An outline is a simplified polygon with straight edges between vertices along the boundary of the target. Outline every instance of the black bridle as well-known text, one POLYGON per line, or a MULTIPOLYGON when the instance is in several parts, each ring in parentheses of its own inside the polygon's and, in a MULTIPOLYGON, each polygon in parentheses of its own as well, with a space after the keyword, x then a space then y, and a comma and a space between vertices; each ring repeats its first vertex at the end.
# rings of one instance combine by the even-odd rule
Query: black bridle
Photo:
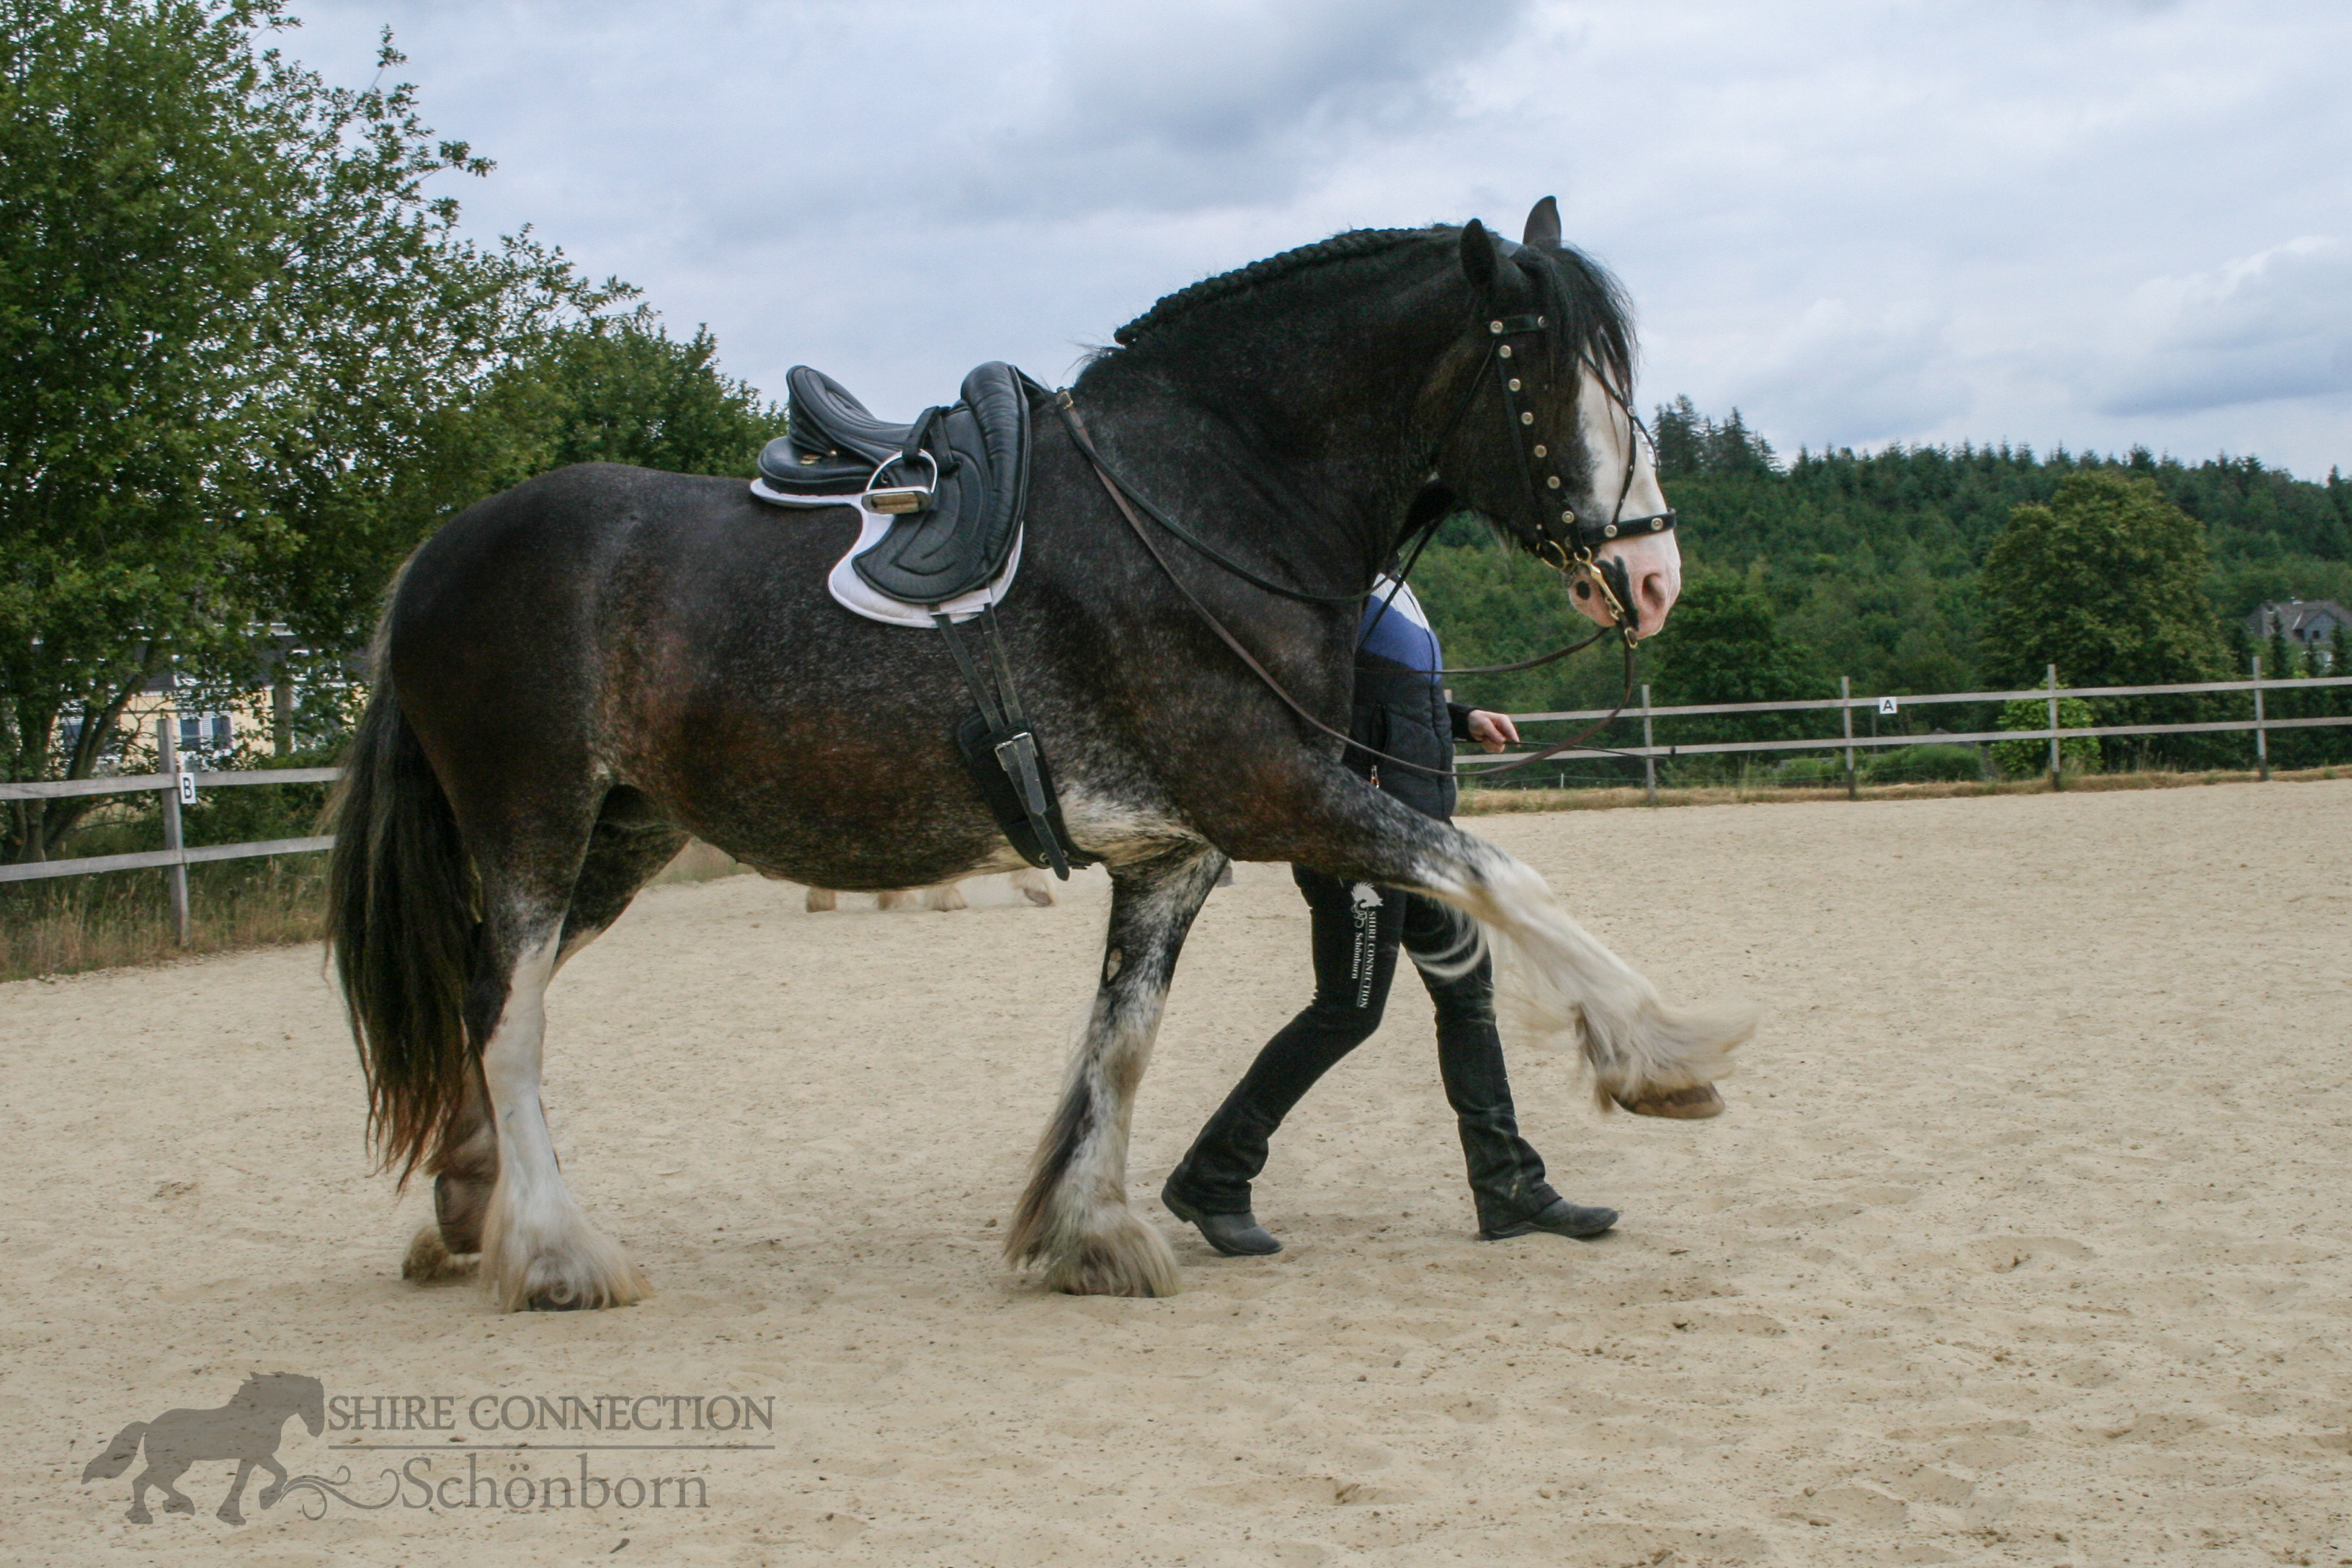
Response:
MULTIPOLYGON (((1490 366, 1526 483, 1536 556, 1578 585, 1597 585, 1612 622, 1581 641, 1515 664, 1431 671, 1434 675, 1502 673, 1537 668, 1591 647, 1613 630, 1622 636, 1625 664, 1624 690, 1610 713, 1569 739, 1524 758, 1484 772, 1489 775, 1529 766, 1576 747, 1614 720, 1632 698, 1638 628, 1629 576, 1622 561, 1600 562, 1595 552, 1610 542, 1669 531, 1678 521, 1673 510, 1635 519, 1620 515, 1638 476, 1639 451, 1633 437, 1650 438, 1629 400, 1580 350, 1572 363, 1592 370, 1595 381, 1629 420, 1624 475, 1609 520, 1582 519, 1560 500, 1565 482, 1556 468, 1544 470, 1558 443, 1536 438, 1534 409, 1522 405, 1524 359, 1517 350, 1530 336, 1545 343, 1556 327, 1541 312, 1488 319, 1486 351, 1428 456, 1432 474, 1486 385, 1490 366)), ((1370 595, 1322 595, 1280 585, 1242 565, 1128 489, 1095 447, 1066 388, 1053 400, 1072 438, 1133 532, 1206 625, 1274 694, 1311 727, 1381 761, 1438 777, 1453 773, 1381 752, 1324 722, 1306 709, 1206 606, 1175 569, 1142 521, 1144 515, 1215 563, 1263 590, 1304 603, 1361 604, 1370 595)), ((1444 517, 1442 511, 1427 519, 1379 613, 1383 616, 1444 517)), ((1542 357, 1555 366, 1563 356, 1546 353, 1542 357)))
MULTIPOLYGON (((1617 628, 1629 647, 1637 639, 1638 619, 1632 608, 1631 583, 1621 562, 1600 563, 1595 552, 1611 542, 1667 531, 1678 522, 1674 509, 1629 520, 1622 514, 1638 474, 1639 440, 1654 447, 1626 392, 1619 390, 1585 351, 1576 353, 1570 370, 1591 369, 1594 381, 1628 420, 1625 462, 1620 489, 1607 519, 1583 518, 1564 503, 1564 479, 1551 460, 1558 445, 1535 430, 1535 411, 1521 401, 1528 362, 1538 358, 1555 367, 1566 357, 1552 353, 1520 354, 1525 340, 1533 336, 1548 350, 1554 327, 1545 312, 1490 317, 1486 322, 1487 345, 1480 363, 1432 448, 1429 466, 1433 471, 1486 384, 1490 367, 1520 466, 1528 508, 1527 531, 1536 542, 1532 552, 1573 582, 1589 582, 1598 588, 1617 628)), ((1523 664, 1437 673, 1491 673, 1533 666, 1523 664)))

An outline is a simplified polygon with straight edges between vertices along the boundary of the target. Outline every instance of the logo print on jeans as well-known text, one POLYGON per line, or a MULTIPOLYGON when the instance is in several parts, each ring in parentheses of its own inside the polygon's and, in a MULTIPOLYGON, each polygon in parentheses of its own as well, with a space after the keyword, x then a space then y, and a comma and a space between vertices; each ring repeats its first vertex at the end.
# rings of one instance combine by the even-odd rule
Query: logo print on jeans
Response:
POLYGON ((1378 943, 1378 926, 1382 900, 1381 890, 1369 882, 1352 883, 1350 893, 1354 933, 1349 977, 1357 984, 1353 1005, 1359 1010, 1368 1007, 1374 979, 1378 943))

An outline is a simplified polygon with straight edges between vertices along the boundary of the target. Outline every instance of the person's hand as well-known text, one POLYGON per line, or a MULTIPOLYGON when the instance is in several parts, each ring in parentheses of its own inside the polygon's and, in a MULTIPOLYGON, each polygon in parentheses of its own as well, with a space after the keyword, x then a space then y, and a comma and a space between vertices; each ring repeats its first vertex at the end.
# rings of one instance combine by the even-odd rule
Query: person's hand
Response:
POLYGON ((1470 737, 1490 754, 1501 752, 1507 743, 1519 743, 1520 736, 1513 721, 1507 714, 1475 709, 1468 716, 1466 725, 1470 737))

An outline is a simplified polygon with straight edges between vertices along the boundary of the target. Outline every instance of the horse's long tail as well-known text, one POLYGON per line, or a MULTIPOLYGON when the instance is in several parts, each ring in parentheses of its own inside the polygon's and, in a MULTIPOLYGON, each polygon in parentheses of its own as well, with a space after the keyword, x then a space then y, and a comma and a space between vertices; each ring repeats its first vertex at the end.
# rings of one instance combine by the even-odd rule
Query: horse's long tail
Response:
POLYGON ((464 995, 478 930, 468 863, 451 805, 387 679, 381 678, 362 719, 331 811, 337 837, 330 870, 329 904, 334 962, 370 1092, 370 1131, 385 1168, 396 1168, 404 1184, 462 1103, 475 1064, 464 1021, 464 995))
POLYGON ((85 1483, 98 1479, 111 1479, 121 1476, 137 1458, 147 1428, 147 1423, 134 1422, 125 1426, 113 1439, 105 1451, 87 1465, 80 1479, 85 1483))

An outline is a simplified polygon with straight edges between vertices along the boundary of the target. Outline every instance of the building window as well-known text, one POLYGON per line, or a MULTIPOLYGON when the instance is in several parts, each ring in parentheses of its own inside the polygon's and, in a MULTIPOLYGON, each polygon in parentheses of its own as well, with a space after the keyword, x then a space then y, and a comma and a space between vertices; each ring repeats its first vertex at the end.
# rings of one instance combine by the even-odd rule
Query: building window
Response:
POLYGON ((200 755, 224 753, 235 744, 235 721, 232 714, 223 711, 184 712, 179 716, 178 742, 182 752, 200 755))

